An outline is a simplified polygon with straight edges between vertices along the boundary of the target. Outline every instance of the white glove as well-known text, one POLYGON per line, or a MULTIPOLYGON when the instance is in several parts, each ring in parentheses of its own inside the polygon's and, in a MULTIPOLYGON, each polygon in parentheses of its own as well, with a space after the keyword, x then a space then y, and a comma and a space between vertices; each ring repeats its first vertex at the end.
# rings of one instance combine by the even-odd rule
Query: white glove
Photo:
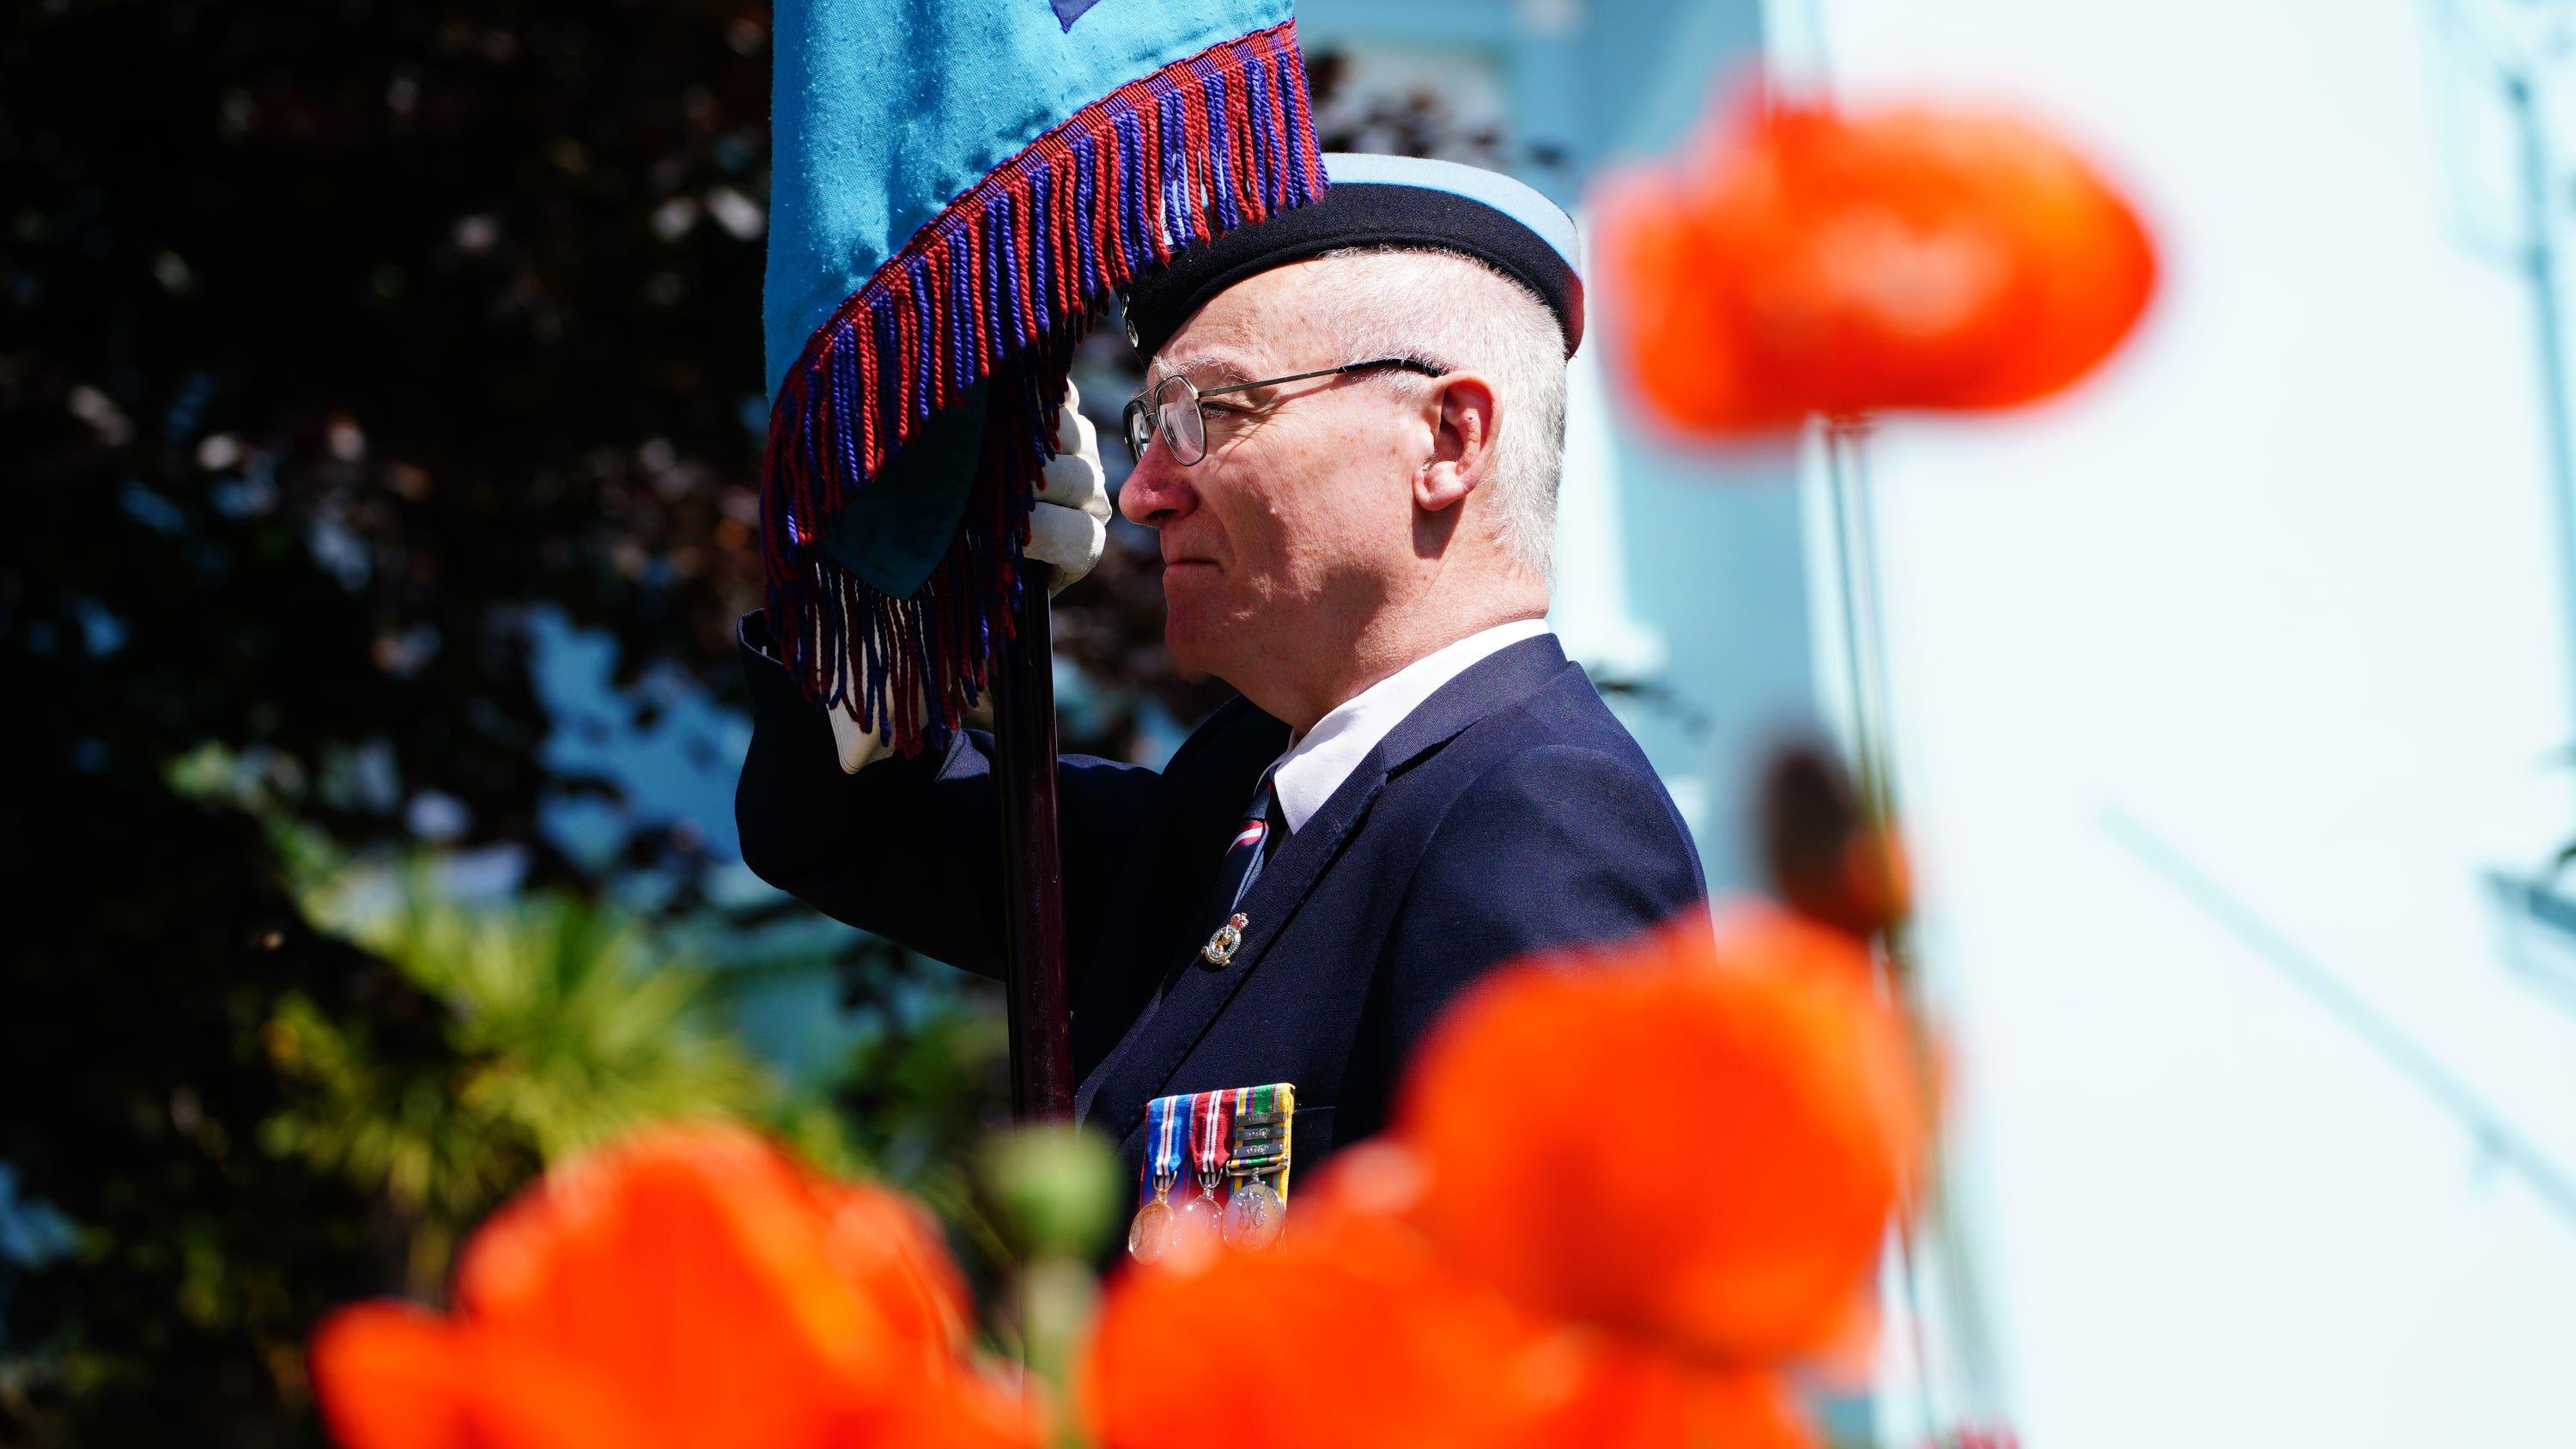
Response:
MULTIPOLYGON (((1058 416, 1058 456, 1045 466, 1031 517, 1031 532, 1024 556, 1051 566, 1050 598, 1088 573, 1105 550, 1106 526, 1111 510, 1094 425, 1078 411, 1078 393, 1068 379, 1066 400, 1058 416)), ((882 721, 875 731, 866 731, 842 708, 827 707, 842 770, 853 774, 884 752, 887 739, 882 721)), ((897 703, 920 712, 919 700, 897 703)))
POLYGON ((1055 573, 1049 591, 1051 597, 1087 574, 1103 554, 1111 509, 1094 425, 1078 411, 1078 395, 1068 379, 1066 400, 1058 416, 1058 456, 1045 466, 1031 520, 1031 532, 1025 556, 1051 565, 1055 573))

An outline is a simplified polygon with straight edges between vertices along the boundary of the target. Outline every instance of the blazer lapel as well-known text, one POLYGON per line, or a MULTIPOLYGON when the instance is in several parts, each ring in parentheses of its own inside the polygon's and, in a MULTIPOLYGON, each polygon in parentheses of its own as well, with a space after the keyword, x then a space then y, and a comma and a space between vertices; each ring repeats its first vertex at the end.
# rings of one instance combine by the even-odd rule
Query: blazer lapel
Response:
POLYGON ((1553 636, 1540 636, 1505 648, 1458 675, 1408 716, 1370 753, 1302 829, 1281 846, 1242 901, 1243 939, 1229 961, 1220 966, 1204 960, 1201 940, 1185 943, 1191 957, 1172 986, 1089 1078, 1077 1103, 1077 1117, 1088 1121, 1094 1101, 1128 1104, 1120 1120, 1093 1123, 1119 1141, 1141 1119, 1144 1103, 1163 1089, 1275 943, 1364 821, 1387 781, 1482 718, 1524 700, 1570 666, 1553 636))
POLYGON ((1383 739, 1372 762, 1389 778, 1402 773, 1421 758, 1488 715, 1523 702, 1572 666, 1552 633, 1515 643, 1476 663, 1433 694, 1383 739))
POLYGON ((1296 912, 1364 816, 1386 777, 1372 754, 1302 829, 1294 833, 1265 866, 1238 908, 1247 922, 1235 953, 1221 966, 1204 959, 1202 939, 1184 943, 1189 957, 1171 986, 1086 1082, 1077 1102, 1077 1119, 1088 1121, 1094 1100, 1129 1104, 1124 1120, 1094 1123, 1118 1140, 1141 1119, 1144 1103, 1161 1090, 1296 912))

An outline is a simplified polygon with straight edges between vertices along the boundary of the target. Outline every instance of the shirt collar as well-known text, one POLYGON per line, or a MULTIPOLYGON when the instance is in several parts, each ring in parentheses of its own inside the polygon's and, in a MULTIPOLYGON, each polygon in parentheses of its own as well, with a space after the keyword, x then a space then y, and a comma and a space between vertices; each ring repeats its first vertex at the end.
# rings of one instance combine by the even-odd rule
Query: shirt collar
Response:
POLYGON ((1543 618, 1499 624, 1458 640, 1404 667, 1326 714, 1282 755, 1274 767, 1273 786, 1282 815, 1291 833, 1301 829, 1380 742, 1440 688, 1483 659, 1511 645, 1549 633, 1543 618))

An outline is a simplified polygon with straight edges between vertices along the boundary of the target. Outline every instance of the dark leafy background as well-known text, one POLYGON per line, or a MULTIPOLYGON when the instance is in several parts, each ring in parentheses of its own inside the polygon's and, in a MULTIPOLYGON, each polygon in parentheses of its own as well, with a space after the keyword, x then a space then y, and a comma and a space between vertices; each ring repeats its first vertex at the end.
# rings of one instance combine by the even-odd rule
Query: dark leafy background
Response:
MULTIPOLYGON (((358 1110, 319 1099, 311 1021, 362 1047, 360 1082, 388 1102, 508 1063, 510 1047, 460 1029, 461 998, 314 925, 297 882, 320 860, 507 847, 523 893, 625 903, 637 878, 663 883, 635 910, 701 931, 758 933, 802 908, 716 899, 707 848, 685 822, 635 819, 605 856, 566 850, 544 826, 549 800, 620 797, 621 781, 550 765, 534 618, 543 610, 614 641, 619 684, 660 674, 733 698, 732 621, 758 602, 759 307, 767 161, 767 9, 708 0, 546 5, 46 0, 15 5, 0 44, 0 659, 0 927, 0 1443, 260 1446, 317 1443, 300 1344, 328 1305, 416 1281, 427 1214, 357 1170, 280 1146, 279 1122, 358 1110), (227 788, 187 784, 214 746, 227 788)), ((1000 1101, 991 994, 876 941, 839 936, 847 1003, 879 1021, 816 1090, 854 1156, 930 1189, 1000 1101)), ((1066 711, 1067 747, 1151 759, 1219 696, 1169 664, 1151 538, 1122 525, 1100 570, 1059 600, 1059 649, 1085 681, 1066 711)), ((1354 117, 1325 143, 1427 151, 1451 143, 1429 101, 1354 117)), ((456 1226, 538 1165, 534 1139, 481 1137, 456 1226)), ((1083 355, 1086 408, 1105 425, 1134 379, 1134 360, 1106 334, 1083 355)), ((660 694, 618 697, 648 723, 660 694)))

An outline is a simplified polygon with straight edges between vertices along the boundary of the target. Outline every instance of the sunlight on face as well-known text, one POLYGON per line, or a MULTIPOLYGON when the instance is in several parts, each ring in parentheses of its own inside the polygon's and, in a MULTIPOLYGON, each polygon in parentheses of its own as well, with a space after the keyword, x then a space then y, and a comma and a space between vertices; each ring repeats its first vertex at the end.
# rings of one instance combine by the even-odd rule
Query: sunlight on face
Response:
MULTIPOLYGON (((1324 624, 1373 610, 1386 596, 1386 580, 1409 556, 1413 518, 1409 481, 1431 452, 1431 429, 1384 374, 1356 374, 1204 399, 1208 452, 1197 464, 1180 465, 1158 438, 1121 490, 1120 509, 1130 520, 1158 529, 1163 557, 1168 646, 1183 670, 1214 675, 1242 688, 1265 669, 1290 668, 1343 633, 1324 624)), ((1312 303, 1335 263, 1319 260, 1264 272, 1220 294, 1173 336, 1149 372, 1149 385, 1180 373, 1206 388, 1344 364, 1312 303)))

